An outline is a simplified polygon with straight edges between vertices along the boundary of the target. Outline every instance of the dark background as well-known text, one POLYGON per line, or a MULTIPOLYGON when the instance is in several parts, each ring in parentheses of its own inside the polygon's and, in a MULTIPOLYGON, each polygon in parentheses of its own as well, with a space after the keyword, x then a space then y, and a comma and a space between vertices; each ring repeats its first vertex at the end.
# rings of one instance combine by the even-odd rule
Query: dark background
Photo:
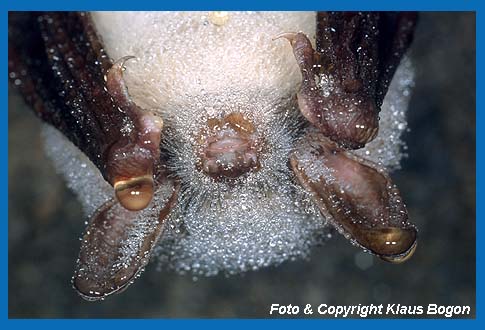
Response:
POLYGON ((340 305, 401 303, 407 305, 425 305, 431 303, 446 305, 470 305, 475 316, 475 39, 475 13, 422 13, 410 54, 417 70, 416 83, 408 115, 410 131, 406 136, 409 157, 402 162, 402 170, 394 173, 393 177, 406 200, 411 220, 419 226, 419 246, 413 258, 404 264, 394 265, 383 262, 361 252, 338 234, 322 247, 314 249, 310 261, 287 262, 281 266, 231 277, 200 278, 194 282, 191 277, 156 271, 153 264, 149 265, 144 275, 125 292, 101 302, 89 303, 79 298, 69 284, 79 249, 84 219, 80 205, 67 189, 43 153, 39 134, 40 124, 15 91, 9 91, 9 314, 11 318, 159 317, 181 318, 190 317, 267 317, 271 303, 300 305, 321 303, 340 305))

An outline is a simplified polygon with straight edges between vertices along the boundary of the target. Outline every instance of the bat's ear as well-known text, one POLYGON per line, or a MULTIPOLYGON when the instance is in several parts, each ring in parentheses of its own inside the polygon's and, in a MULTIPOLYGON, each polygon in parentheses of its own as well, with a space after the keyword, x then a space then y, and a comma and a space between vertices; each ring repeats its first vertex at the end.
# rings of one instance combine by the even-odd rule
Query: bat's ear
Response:
POLYGON ((76 268, 72 281, 74 289, 85 299, 92 301, 102 299, 111 294, 120 292, 127 288, 143 270, 148 262, 153 248, 160 236, 165 225, 164 221, 175 203, 178 195, 178 183, 167 182, 167 186, 160 188, 156 193, 157 204, 161 202, 159 198, 165 201, 163 208, 153 204, 143 211, 129 211, 113 199, 99 208, 97 212, 93 215, 84 235, 76 268))
POLYGON ((299 149, 291 156, 291 165, 298 180, 304 188, 312 194, 315 201, 322 212, 331 223, 343 234, 353 242, 384 260, 395 263, 403 262, 413 254, 417 244, 417 230, 408 220, 407 210, 397 188, 392 182, 388 174, 376 164, 351 154, 340 148, 334 143, 319 134, 309 134, 299 149))

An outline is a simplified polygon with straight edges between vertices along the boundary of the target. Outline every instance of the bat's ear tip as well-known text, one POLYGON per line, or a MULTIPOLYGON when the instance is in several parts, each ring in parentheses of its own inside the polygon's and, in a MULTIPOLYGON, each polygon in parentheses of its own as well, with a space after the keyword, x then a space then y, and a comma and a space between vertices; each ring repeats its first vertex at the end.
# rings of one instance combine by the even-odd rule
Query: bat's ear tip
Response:
POLYGON ((396 227, 392 227, 361 229, 359 231, 359 243, 365 248, 383 260, 395 264, 403 263, 412 257, 417 247, 417 229, 413 226, 409 226, 404 228, 396 227))
POLYGON ((414 240, 411 245, 407 250, 402 253, 397 254, 393 255, 379 255, 380 258, 385 261, 395 264, 399 264, 404 262, 410 259, 414 254, 416 250, 418 244, 416 234, 416 230, 417 229, 413 228, 415 234, 414 239, 414 240))
POLYGON ((77 292, 80 297, 88 301, 94 301, 103 300, 110 295, 124 291, 127 287, 133 283, 135 279, 139 277, 144 268, 139 268, 133 269, 132 266, 121 270, 110 279, 110 281, 105 281, 102 283, 98 283, 94 281, 90 277, 84 276, 77 272, 74 275, 71 280, 73 289, 77 292))
POLYGON ((102 290, 92 286, 92 282, 84 278, 77 274, 72 277, 71 282, 73 289, 77 292, 79 296, 88 301, 95 301, 103 299, 106 296, 102 290))

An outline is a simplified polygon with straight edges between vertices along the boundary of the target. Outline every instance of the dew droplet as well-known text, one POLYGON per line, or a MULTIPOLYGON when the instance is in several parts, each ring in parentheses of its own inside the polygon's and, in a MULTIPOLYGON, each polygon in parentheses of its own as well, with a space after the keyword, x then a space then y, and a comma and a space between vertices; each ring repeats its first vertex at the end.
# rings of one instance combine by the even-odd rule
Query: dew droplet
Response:
POLYGON ((114 184, 115 193, 118 200, 123 207, 131 211, 137 211, 142 210, 148 206, 153 197, 154 191, 154 185, 153 180, 151 175, 145 175, 126 180, 118 181, 114 184))
POLYGON ((226 24, 229 19, 229 13, 224 11, 213 11, 209 13, 208 18, 211 23, 217 26, 222 26, 226 24))

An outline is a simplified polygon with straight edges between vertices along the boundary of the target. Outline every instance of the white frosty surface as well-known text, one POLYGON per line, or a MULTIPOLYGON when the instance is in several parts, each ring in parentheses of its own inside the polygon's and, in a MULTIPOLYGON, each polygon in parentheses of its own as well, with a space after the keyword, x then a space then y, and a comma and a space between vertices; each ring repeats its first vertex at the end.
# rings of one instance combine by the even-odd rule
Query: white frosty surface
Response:
POLYGON ((91 215, 101 206, 110 199, 114 197, 114 192, 112 187, 109 183, 105 181, 100 172, 92 162, 58 130, 47 124, 43 124, 42 135, 45 142, 45 150, 47 155, 53 162, 56 169, 65 179, 69 188, 74 191, 82 205, 84 211, 87 216, 91 215))
POLYGON ((354 152, 363 157, 377 162, 390 169, 399 169, 401 159, 403 156, 403 151, 406 147, 401 138, 402 133, 407 130, 406 112, 411 95, 411 91, 414 84, 414 72, 409 58, 404 57, 394 76, 382 105, 380 115, 379 132, 377 137, 363 148, 354 152))
MULTIPOLYGON (((231 12, 225 26, 211 24, 208 12, 172 13, 151 13, 104 12, 94 14, 96 25, 103 38, 108 53, 114 60, 129 55, 137 56, 137 60, 127 62, 125 75, 130 94, 137 103, 146 109, 156 109, 164 120, 163 143, 170 155, 170 169, 182 179, 182 189, 177 206, 169 217, 167 229, 156 251, 161 267, 202 275, 212 275, 222 271, 233 273, 255 269, 308 255, 311 247, 327 233, 325 220, 307 194, 297 185, 288 165, 288 155, 301 132, 302 119, 294 101, 301 79, 290 45, 286 40, 271 40, 275 35, 290 31, 302 31, 314 39, 315 29, 315 13, 231 12), (233 184, 216 182, 195 169, 195 138, 208 117, 221 116, 235 111, 241 112, 253 121, 257 132, 266 142, 261 158, 261 170, 241 177, 233 184)), ((411 66, 407 62, 398 70, 382 108, 380 133, 374 142, 357 153, 391 168, 397 167, 402 156, 400 135, 406 127, 405 115, 412 78, 411 66)), ((61 173, 66 177, 68 184, 78 195, 87 213, 91 213, 114 194, 91 163, 59 133, 51 128, 46 128, 47 151, 61 173)))
POLYGON ((138 60, 126 62, 126 79, 132 96, 138 105, 156 109, 162 108, 168 103, 182 107, 190 104, 192 108, 185 111, 199 112, 202 108, 194 108, 195 104, 191 101, 191 97, 206 94, 218 94, 229 88, 244 93, 253 93, 263 89, 272 88, 271 95, 273 99, 284 97, 293 94, 300 80, 300 73, 288 42, 284 39, 272 41, 274 37, 283 32, 302 31, 313 40, 316 28, 314 12, 230 12, 227 23, 220 27, 209 22, 209 12, 95 12, 93 18, 110 57, 116 60, 124 56, 133 55, 138 60))

